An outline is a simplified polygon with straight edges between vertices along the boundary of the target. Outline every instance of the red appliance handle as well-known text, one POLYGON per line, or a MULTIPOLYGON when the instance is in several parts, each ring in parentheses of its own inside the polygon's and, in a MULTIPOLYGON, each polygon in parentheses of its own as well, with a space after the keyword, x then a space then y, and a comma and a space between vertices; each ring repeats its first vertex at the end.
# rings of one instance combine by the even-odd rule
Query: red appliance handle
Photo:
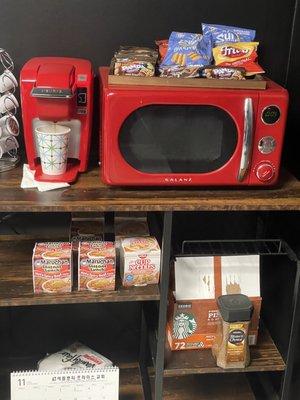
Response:
POLYGON ((249 168, 252 151, 253 143, 253 104, 251 98, 246 98, 244 104, 244 128, 243 143, 242 152, 239 170, 238 175, 238 181, 242 182, 247 174, 249 168))
POLYGON ((74 96, 74 92, 70 89, 55 88, 43 87, 34 87, 31 91, 31 95, 32 97, 41 98, 62 99, 69 99, 73 97, 74 96))

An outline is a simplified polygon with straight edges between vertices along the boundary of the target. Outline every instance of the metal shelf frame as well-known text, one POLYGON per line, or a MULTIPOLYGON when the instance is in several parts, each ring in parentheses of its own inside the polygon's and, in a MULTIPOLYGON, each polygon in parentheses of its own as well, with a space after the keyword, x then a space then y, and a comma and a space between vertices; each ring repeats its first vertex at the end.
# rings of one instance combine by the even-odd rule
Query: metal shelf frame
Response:
MULTIPOLYGON (((292 320, 291 324, 288 348, 286 358, 286 367, 281 380, 280 400, 290 400, 292 374, 294 367, 296 348, 296 343, 300 320, 300 298, 299 294, 300 272, 300 261, 296 254, 285 241, 277 239, 255 239, 251 240, 215 240, 183 241, 181 252, 177 256, 193 257, 198 256, 227 255, 243 255, 258 254, 262 256, 286 256, 291 260, 296 263, 296 272, 293 291, 292 310, 292 320)), ((146 313, 147 306, 143 305, 142 316, 140 368, 145 400, 163 400, 163 395, 165 346, 166 332, 167 302, 169 287, 170 262, 176 255, 171 255, 172 221, 172 212, 164 212, 162 236, 161 278, 160 283, 160 296, 157 333, 153 333, 152 327, 148 327, 146 313), (148 362, 150 352, 154 370, 154 384, 151 388, 148 362)))

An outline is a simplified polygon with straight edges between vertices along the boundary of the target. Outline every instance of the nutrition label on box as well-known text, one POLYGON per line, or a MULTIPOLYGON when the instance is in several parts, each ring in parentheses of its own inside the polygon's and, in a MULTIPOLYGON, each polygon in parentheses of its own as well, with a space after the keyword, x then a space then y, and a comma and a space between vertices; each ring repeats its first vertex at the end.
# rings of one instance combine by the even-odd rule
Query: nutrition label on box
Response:
POLYGON ((102 369, 88 370, 39 371, 17 372, 11 373, 11 400, 118 400, 119 396, 119 369, 116 367, 107 367, 102 369))

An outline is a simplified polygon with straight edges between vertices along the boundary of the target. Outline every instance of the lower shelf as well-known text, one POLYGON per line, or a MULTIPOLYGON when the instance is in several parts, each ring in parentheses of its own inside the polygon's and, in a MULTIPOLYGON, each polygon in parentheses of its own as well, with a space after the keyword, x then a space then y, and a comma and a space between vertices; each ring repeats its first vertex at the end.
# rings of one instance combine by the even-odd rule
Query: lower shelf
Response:
MULTIPOLYGON (((163 400, 168 400, 256 400, 250 386, 244 374, 227 374, 219 376, 211 375, 205 377, 193 375, 189 376, 165 379, 163 400)), ((122 365, 120 372, 120 395, 119 400, 144 400, 139 371, 138 367, 136 363, 122 365)), ((0 375, 0 400, 10 400, 9 387, 9 373, 0 375)))
POLYGON ((251 364, 245 369, 224 370, 216 366, 215 362, 210 349, 202 350, 195 350, 175 351, 171 352, 168 345, 166 349, 166 359, 164 376, 168 377, 192 374, 196 374, 242 372, 282 371, 285 369, 285 364, 267 329, 263 327, 259 330, 258 342, 256 346, 250 346, 251 364))

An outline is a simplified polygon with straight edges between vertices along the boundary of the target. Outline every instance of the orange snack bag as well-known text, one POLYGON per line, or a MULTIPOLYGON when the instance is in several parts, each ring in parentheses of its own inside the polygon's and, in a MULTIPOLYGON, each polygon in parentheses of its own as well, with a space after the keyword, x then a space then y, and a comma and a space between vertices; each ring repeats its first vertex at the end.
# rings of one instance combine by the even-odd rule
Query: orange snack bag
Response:
POLYGON ((257 52, 257 48, 260 42, 239 42, 235 43, 226 43, 213 48, 213 54, 215 62, 215 65, 219 66, 230 67, 241 67, 245 68, 247 77, 249 76, 266 72, 258 65, 257 60, 258 57, 257 52))
POLYGON ((160 60, 163 60, 167 52, 168 48, 168 39, 164 39, 162 40, 158 40, 155 42, 158 47, 160 60))

